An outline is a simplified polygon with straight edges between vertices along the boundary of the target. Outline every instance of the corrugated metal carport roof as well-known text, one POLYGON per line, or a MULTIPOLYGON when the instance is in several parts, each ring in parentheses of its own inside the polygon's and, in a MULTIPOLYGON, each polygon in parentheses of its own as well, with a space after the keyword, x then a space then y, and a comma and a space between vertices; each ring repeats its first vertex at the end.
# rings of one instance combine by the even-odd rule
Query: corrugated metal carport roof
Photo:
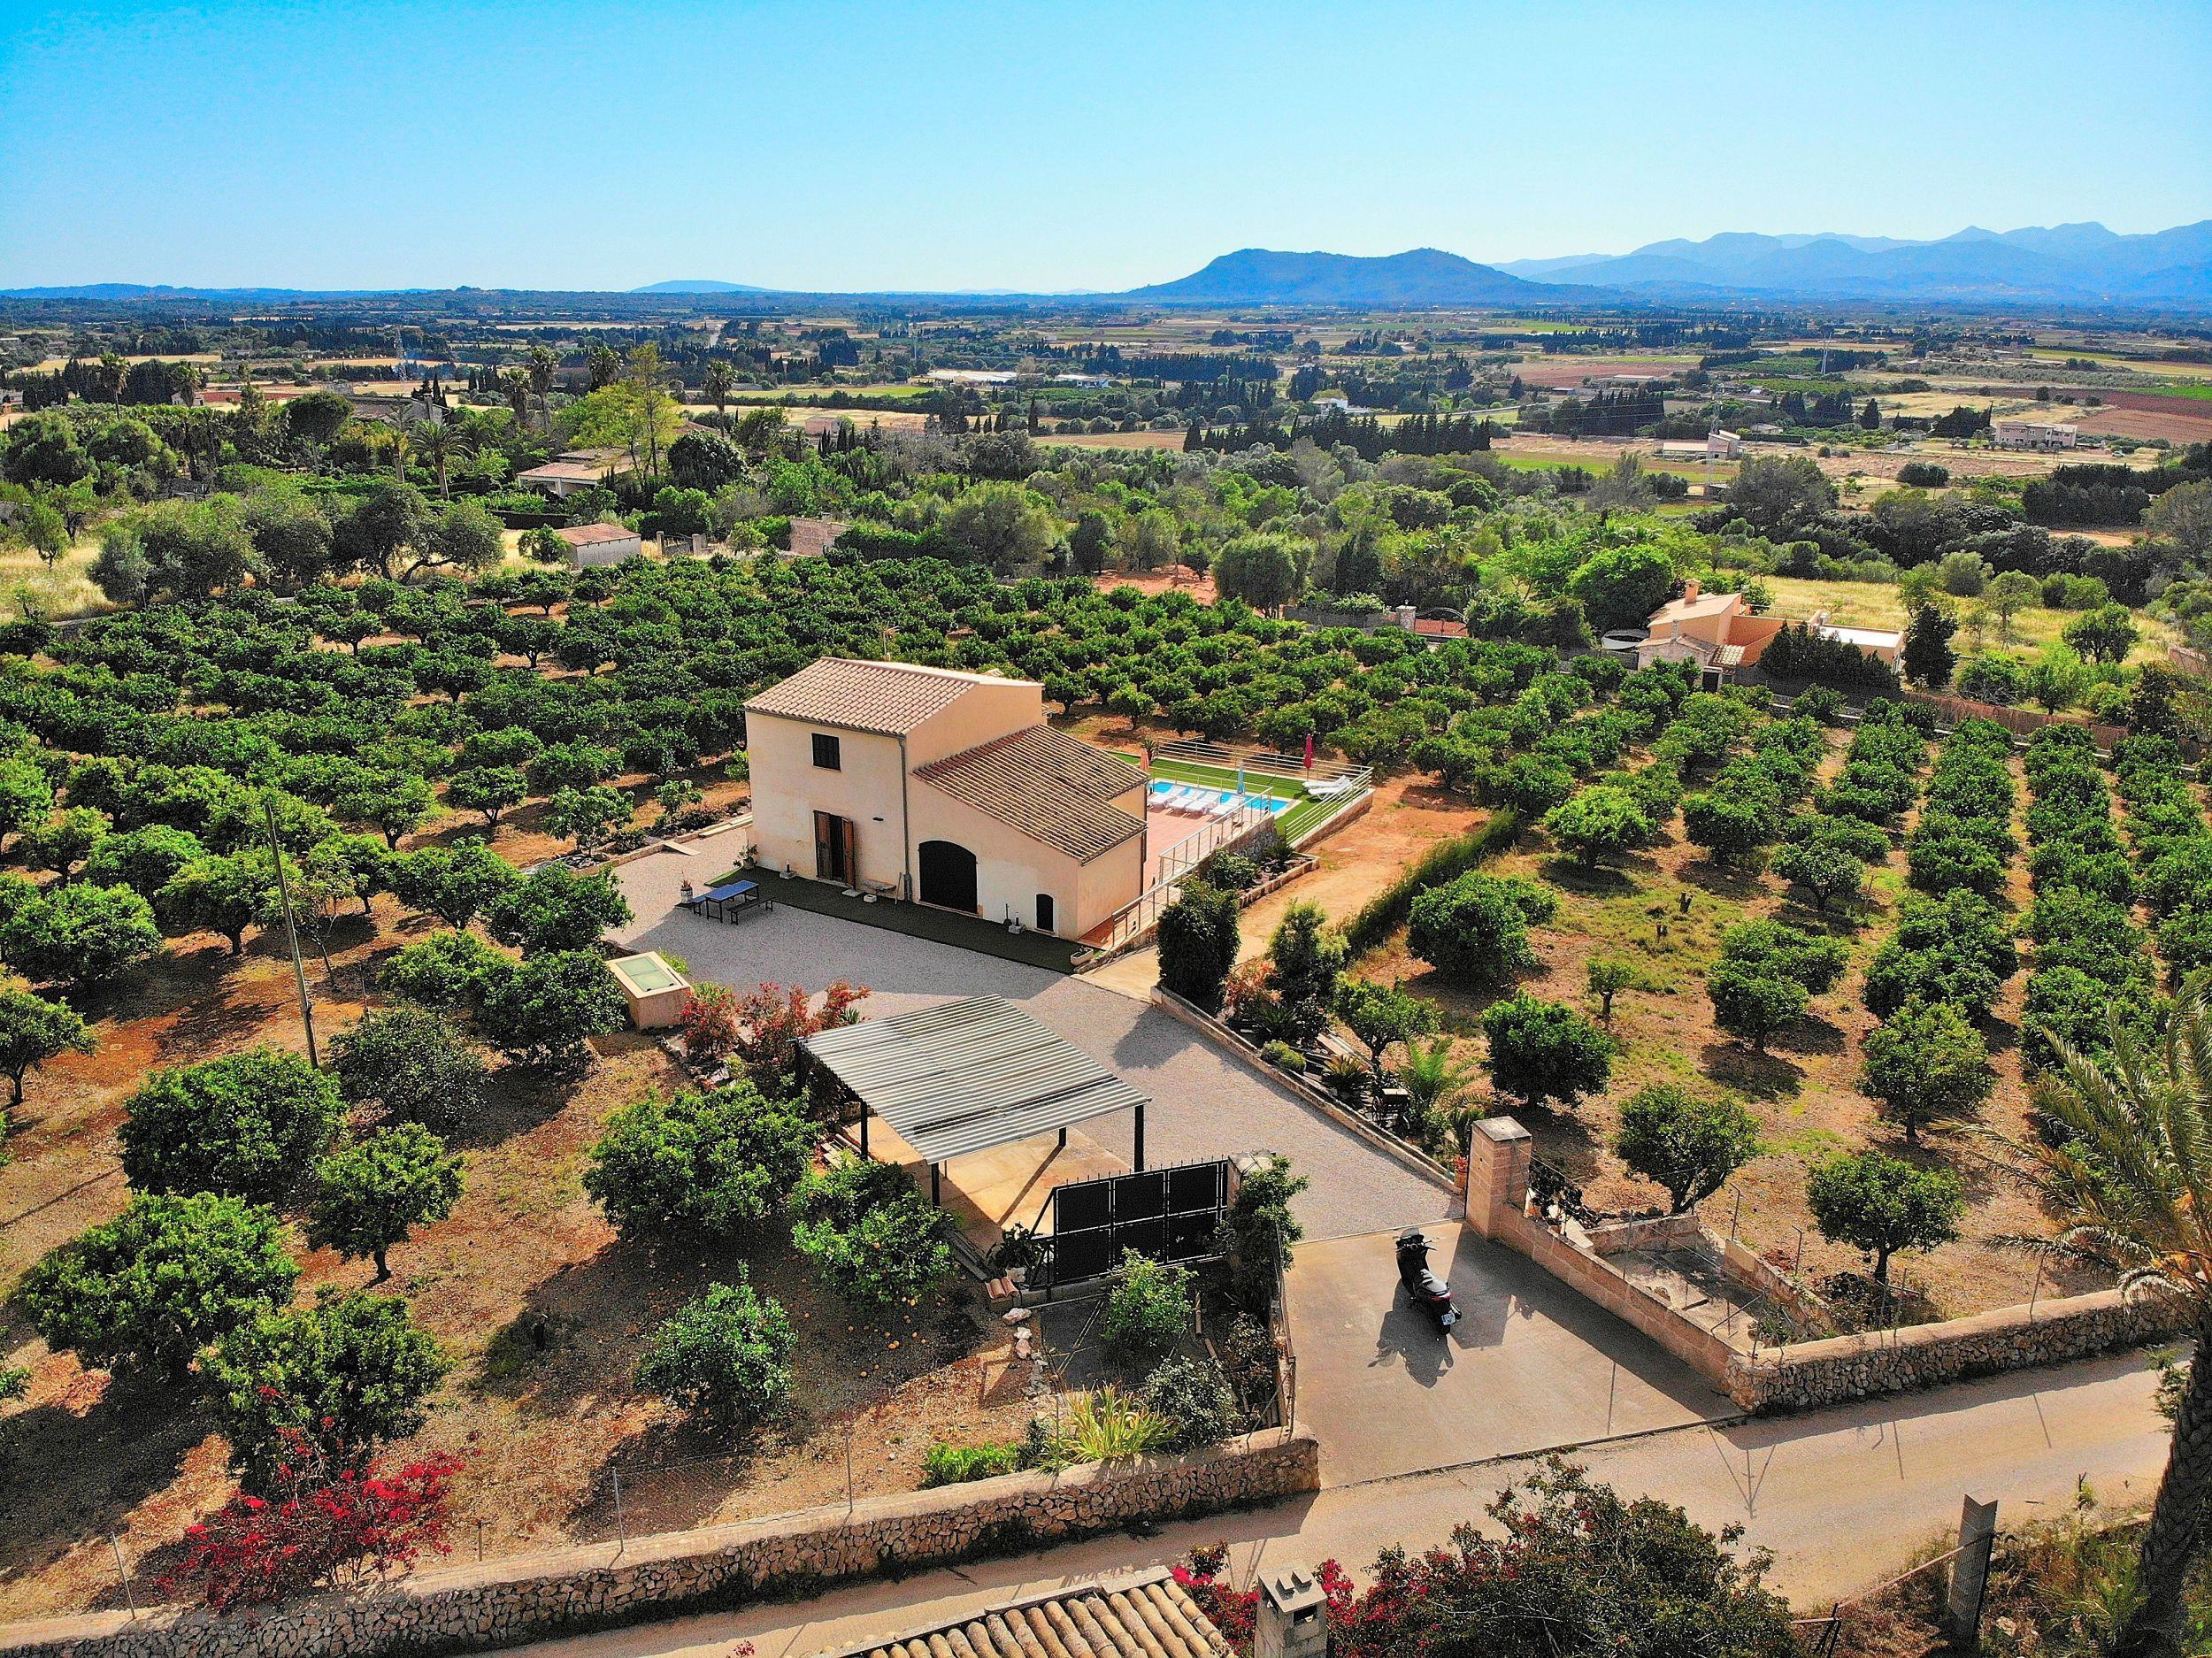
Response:
POLYGON ((807 1051, 931 1164, 998 1145, 1012 1143, 1148 1102, 1147 1096, 1004 997, 981 996, 823 1032, 803 1041, 807 1051))

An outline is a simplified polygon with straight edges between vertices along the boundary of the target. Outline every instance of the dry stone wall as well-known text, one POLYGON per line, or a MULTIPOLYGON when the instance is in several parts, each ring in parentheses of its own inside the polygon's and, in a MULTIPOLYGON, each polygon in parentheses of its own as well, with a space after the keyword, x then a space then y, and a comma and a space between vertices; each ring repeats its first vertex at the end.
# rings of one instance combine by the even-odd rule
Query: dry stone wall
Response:
POLYGON ((1187 1517, 1318 1490, 1318 1445, 1311 1435, 1269 1432, 1187 1456, 1076 1468, 1058 1475, 1029 1473, 722 1527, 632 1539, 618 1552, 608 1545, 413 1574, 363 1597, 326 1596, 258 1614, 217 1618, 204 1611, 164 1608, 134 1619, 120 1612, 0 1627, 0 1658, 412 1658, 510 1646, 562 1633, 815 1593, 838 1581, 1018 1551, 1112 1529, 1133 1519, 1187 1517))
POLYGON ((1807 1409, 1873 1395, 1939 1385, 1995 1373, 2057 1363, 2149 1341, 2174 1333, 2172 1310, 2154 1300, 2124 1300, 2117 1291, 2103 1291, 1899 1330, 1801 1343, 1731 1359, 1724 1385, 1737 1405, 1755 1412, 1807 1409))

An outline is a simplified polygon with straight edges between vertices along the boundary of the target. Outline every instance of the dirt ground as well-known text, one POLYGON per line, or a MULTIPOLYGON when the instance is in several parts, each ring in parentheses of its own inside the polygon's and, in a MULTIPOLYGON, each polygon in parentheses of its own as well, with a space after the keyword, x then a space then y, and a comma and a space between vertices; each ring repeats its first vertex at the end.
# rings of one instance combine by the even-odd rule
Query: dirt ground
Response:
POLYGON ((2110 407, 2082 411, 2078 423, 2085 434, 2150 439, 2163 438, 2176 444, 2199 443, 2212 441, 2212 404, 2200 403, 2203 414, 2110 407))
MULTIPOLYGON (((453 1216, 393 1251, 393 1284, 453 1361, 424 1431, 391 1455, 436 1449, 465 1455, 455 1540, 463 1557, 612 1536, 620 1523, 653 1531, 789 1510, 843 1497, 914 1489, 921 1455, 933 1439, 1015 1439, 1039 1406, 1009 1367, 1010 1336, 964 1279, 915 1306, 858 1316, 825 1291, 783 1242, 737 1252, 622 1243, 580 1187, 587 1155, 610 1111, 650 1088, 681 1086, 681 1070, 654 1043, 627 1035, 597 1041, 598 1063, 578 1082, 502 1067, 487 1122, 454 1144, 465 1156, 465 1192, 453 1216), (631 1386, 644 1336, 679 1303, 742 1262, 757 1288, 783 1301, 802 1332, 791 1415, 751 1444, 697 1427, 631 1386)), ((118 1537, 142 1605, 187 1524, 228 1496, 225 1446, 185 1387, 112 1378, 47 1350, 18 1311, 0 1311, 0 1362, 31 1370, 29 1393, 0 1421, 0 1621, 121 1603, 109 1536, 118 1537)), ((303 1048, 288 958, 264 935, 234 960, 219 940, 187 938, 116 997, 84 1006, 101 1043, 94 1055, 61 1059, 34 1078, 0 1178, 0 1294, 46 1251, 119 1211, 127 1199, 114 1140, 125 1101, 150 1071, 265 1043, 303 1048)), ((373 925, 349 917, 330 931, 334 978, 311 962, 317 1031, 325 1042, 362 1012, 361 984, 377 959, 430 929, 381 898, 373 925)), ((306 1248, 295 1232, 302 1296, 367 1283, 369 1266, 306 1248)), ((527 829, 500 849, 525 855, 527 829)))
MULTIPOLYGON (((1816 1236, 1802 1195, 1807 1168, 1836 1150, 1870 1148, 1957 1170, 1970 1201, 1961 1241, 1897 1262, 1892 1277, 1927 1293, 1941 1315, 1955 1316, 2102 1285, 2095 1272, 2047 1270, 2039 1285, 2034 1259, 1993 1241, 2006 1236, 2049 1233, 2050 1222, 2001 1141, 2027 1136, 2016 1024, 2026 973, 2009 982, 1988 1033, 2000 1084, 1972 1132, 1929 1135, 1918 1149, 1879 1121, 1855 1087, 1864 1036, 1876 1022, 1858 1001, 1863 963, 1891 930, 1904 884, 1901 850, 1869 881, 1871 895, 1852 917, 1824 918, 1788 896, 1773 876, 1717 869, 1677 835, 1663 847, 1590 874, 1555 856, 1537 831, 1491 869, 1549 882, 1562 901, 1555 925, 1531 930, 1540 963, 1517 986, 1539 997, 1597 1010, 1585 986, 1586 963, 1594 952, 1628 956, 1642 972, 1641 983, 1617 997, 1612 1032, 1622 1046, 1607 1093, 1574 1111, 1514 1111, 1535 1135, 1537 1155, 1569 1171, 1601 1209, 1649 1206, 1663 1195, 1626 1171, 1609 1148, 1621 1102, 1647 1084, 1670 1082, 1736 1097, 1760 1119, 1769 1150, 1701 1208, 1709 1224, 1737 1232, 1770 1256, 1818 1276, 1862 1265, 1860 1256, 1816 1236), (1845 940, 1853 965, 1801 1027, 1757 1054, 1714 1028, 1702 979, 1727 925, 1763 915, 1845 940)), ((1447 980, 1406 952, 1402 934, 1362 963, 1363 973, 1435 1000, 1463 1061, 1474 1067, 1480 1055, 1479 1014, 1503 992, 1476 992, 1447 980)), ((2027 902, 2024 857, 2014 864, 2015 903, 2027 902)))
POLYGON ((1174 590, 1187 592, 1202 604, 1212 604, 1218 597, 1211 573, 1194 574, 1187 566, 1179 565, 1149 572, 1108 572, 1092 579, 1094 586, 1103 592, 1123 586, 1135 587, 1143 594, 1149 595, 1174 590))
POLYGON ((1289 907, 1305 902, 1317 907, 1340 926, 1436 841, 1469 832, 1488 819, 1488 811, 1433 787, 1424 774, 1403 774, 1378 780, 1371 809, 1309 848, 1317 862, 1315 871, 1248 907, 1241 916, 1241 956, 1263 955, 1289 907))
POLYGON ((1145 430, 1133 433, 1102 433, 1098 434, 1048 433, 1040 441, 1047 445, 1117 449, 1141 449, 1179 450, 1184 447, 1185 434, 1181 430, 1167 431, 1145 430))

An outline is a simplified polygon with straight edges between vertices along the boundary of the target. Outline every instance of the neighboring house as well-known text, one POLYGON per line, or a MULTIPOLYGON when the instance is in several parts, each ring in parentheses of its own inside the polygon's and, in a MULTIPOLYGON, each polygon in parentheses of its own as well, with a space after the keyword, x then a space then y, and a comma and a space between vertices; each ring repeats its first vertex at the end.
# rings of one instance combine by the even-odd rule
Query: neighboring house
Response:
POLYGON ((1672 441, 1662 442, 1659 452, 1662 458, 1678 460, 1712 460, 1741 458, 1743 441, 1738 434, 1717 429, 1701 441, 1672 441))
POLYGON ((2076 448, 2078 441, 2078 429, 2075 425, 2017 418, 1995 420, 1993 428, 1993 437, 1995 446, 2010 449, 2053 450, 2076 448))
MULTIPOLYGON (((1755 664, 1775 635, 1793 623, 1789 618, 1755 615, 1740 593, 1703 595, 1694 578, 1686 582, 1683 595, 1669 601, 1649 618, 1648 634, 1638 647, 1638 668, 1661 661, 1697 662, 1708 687, 1717 687, 1739 668, 1755 664)), ((1903 643, 1901 632, 1832 626, 1823 612, 1806 619, 1806 626, 1817 634, 1853 645, 1882 661, 1894 664, 1903 643)))
POLYGON ((641 553, 641 533, 618 524, 596 523, 557 528, 554 533, 567 545, 572 568, 580 569, 590 565, 611 565, 641 553))
MULTIPOLYGON (((1156 1567, 1098 1581, 1071 1584, 980 1608, 951 1621, 862 1639, 820 1658, 1231 1658, 1233 1649, 1195 1600, 1167 1569, 1156 1567)), ((1256 1618, 1253 1658, 1317 1658, 1326 1641, 1325 1619, 1300 1607, 1296 1624, 1281 1610, 1282 1594, 1264 1592, 1256 1618)))
POLYGON ((757 861, 854 890, 861 887, 1071 938, 1083 936, 1141 893, 1146 871, 1145 773, 1134 765, 1045 725, 1041 685, 914 664, 824 658, 750 700, 745 710, 757 861))
POLYGON ((1388 614, 1386 625, 1409 632, 1428 641, 1432 649, 1445 641, 1469 638, 1469 630, 1465 621, 1451 617, 1421 617, 1412 605, 1401 605, 1388 614))
POLYGON ((789 520, 788 555, 793 557, 818 556, 826 552, 849 526, 847 522, 820 518, 794 518, 789 520))
POLYGON ((624 457, 622 450, 603 449, 565 451, 549 463, 520 472, 514 480, 518 487, 541 488, 558 500, 601 486, 615 476, 624 457))

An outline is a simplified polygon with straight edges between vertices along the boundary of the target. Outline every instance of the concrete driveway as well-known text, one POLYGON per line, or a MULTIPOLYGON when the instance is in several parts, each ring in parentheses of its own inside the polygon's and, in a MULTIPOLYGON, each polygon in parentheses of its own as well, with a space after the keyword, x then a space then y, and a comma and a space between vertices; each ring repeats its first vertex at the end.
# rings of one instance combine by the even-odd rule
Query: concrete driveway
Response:
POLYGON ((1321 1439, 1324 1484, 1328 1486, 1737 1415, 1732 1401, 1648 1339, 1591 1305, 1521 1256, 1448 1222, 1426 1227, 1440 1270, 1445 1263, 1462 1319, 1447 1335, 1406 1299, 1396 1280, 1393 1231, 1303 1244, 1294 1250, 1287 1284, 1291 1330, 1297 1359, 1297 1415, 1321 1439))
MULTIPOLYGON (((1310 1237, 1326 1238, 1431 1221, 1449 1212, 1455 1196, 1445 1185, 1376 1146, 1148 1004, 1087 980, 786 905, 731 924, 708 921, 675 908, 678 885, 701 861, 660 855, 622 865, 618 877, 638 919, 612 936, 633 948, 661 950, 684 958, 694 979, 747 987, 764 981, 820 988, 840 978, 871 987, 863 1014, 881 1017, 957 997, 990 994, 1015 1000, 1043 1024, 1119 1073, 1154 1101, 1147 1113, 1147 1162, 1156 1167, 1258 1151, 1281 1152, 1312 1182, 1294 1208, 1310 1237)), ((1126 1165, 1133 1154, 1132 1123, 1125 1113, 1087 1124, 1081 1132, 1126 1165)))

